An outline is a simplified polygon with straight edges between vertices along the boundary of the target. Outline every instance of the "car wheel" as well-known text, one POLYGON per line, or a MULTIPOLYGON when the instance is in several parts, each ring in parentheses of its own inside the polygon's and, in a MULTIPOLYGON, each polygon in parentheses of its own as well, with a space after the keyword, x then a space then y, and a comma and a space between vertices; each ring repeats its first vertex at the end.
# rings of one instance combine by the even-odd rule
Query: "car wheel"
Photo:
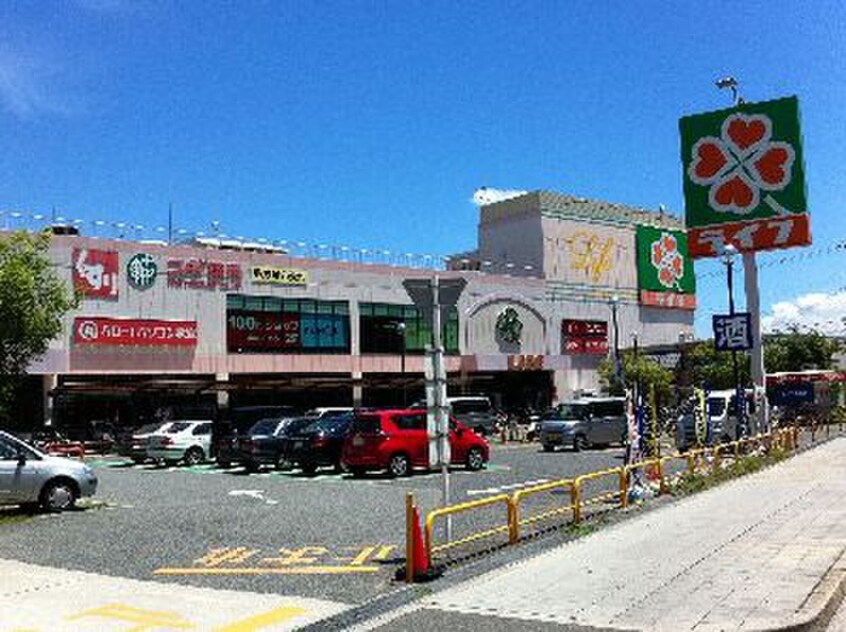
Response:
POLYGON ((184 460, 185 464, 189 466, 193 466, 199 464, 204 460, 205 456, 203 451, 201 448, 194 446, 187 450, 184 456, 184 460))
POLYGON ((317 470, 317 465, 314 463, 307 462, 300 465, 303 472, 307 475, 311 476, 315 474, 317 470))
POLYGON ((466 460, 466 466, 469 471, 477 471, 483 468, 485 463, 484 456, 480 448, 474 447, 469 450, 466 460))
POLYGON ((407 457, 403 454, 395 454, 390 459, 388 466, 388 472, 391 477, 402 477, 407 476, 410 472, 410 465, 407 457))
POLYGON ((251 474, 258 472, 259 468, 258 464, 252 461, 247 461, 244 465, 246 472, 251 474))
POLYGON ((544 452, 552 452, 555 450, 555 446, 550 444, 542 444, 542 448, 544 452))
POLYGON ((276 469, 280 471, 289 470, 293 468, 293 463, 283 455, 281 454, 277 457, 275 465, 276 469))
POLYGON ((587 449, 590 446, 585 436, 580 434, 574 438, 573 443, 573 448, 575 452, 587 449))
POLYGON ((78 494, 76 488, 70 481, 62 480, 56 480, 48 483, 41 492, 40 499, 40 504, 43 509, 50 512, 60 512, 72 508, 77 500, 78 494))

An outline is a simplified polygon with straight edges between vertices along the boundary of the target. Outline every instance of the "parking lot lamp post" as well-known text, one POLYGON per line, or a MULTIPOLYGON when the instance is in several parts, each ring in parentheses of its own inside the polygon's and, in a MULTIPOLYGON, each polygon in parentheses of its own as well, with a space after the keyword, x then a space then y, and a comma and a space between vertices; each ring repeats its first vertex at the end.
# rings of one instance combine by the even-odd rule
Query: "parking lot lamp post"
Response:
MULTIPOLYGON (((745 395, 741 389, 738 360, 736 351, 732 350, 733 381, 735 389, 735 409, 736 419, 739 424, 743 436, 748 436, 747 422, 743 413, 745 395)), ((735 308, 733 296, 733 269, 734 257, 737 253, 737 249, 732 244, 728 244, 723 248, 722 257, 722 262, 726 266, 727 274, 728 301, 729 315, 733 316, 735 312, 735 308)))
POLYGON ((400 339, 401 349, 400 347, 401 360, 402 397, 402 403, 403 407, 407 406, 407 385, 405 380, 406 366, 406 324, 403 320, 396 324, 397 330, 400 334, 400 339))
POLYGON ((622 385, 622 365, 620 357, 619 342, 619 333, 617 315, 617 310, 619 302, 619 296, 615 294, 609 298, 609 305, 611 309, 613 337, 614 337, 613 346, 613 351, 614 373, 615 381, 618 385, 622 385))

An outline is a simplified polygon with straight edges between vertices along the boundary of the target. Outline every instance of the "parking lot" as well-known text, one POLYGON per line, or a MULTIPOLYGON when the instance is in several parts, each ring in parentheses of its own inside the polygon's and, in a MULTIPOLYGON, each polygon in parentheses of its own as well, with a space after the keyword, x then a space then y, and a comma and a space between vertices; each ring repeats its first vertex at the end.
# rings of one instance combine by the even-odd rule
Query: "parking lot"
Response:
MULTIPOLYGON (((394 480, 378 473, 359 478, 326 470, 309 477, 297 471, 248 474, 241 468, 220 469, 209 463, 185 468, 137 465, 115 456, 89 459, 101 481, 92 507, 59 515, 44 515, 0 525, 0 557, 45 565, 141 579, 184 583, 197 586, 293 595, 356 604, 392 589, 395 571, 404 557, 404 507, 406 492, 413 492, 423 512, 441 503, 441 475, 428 472, 394 480)), ((482 472, 452 470, 452 501, 469 500, 546 481, 598 470, 620 463, 621 449, 544 453, 538 444, 493 445, 491 463, 482 472)))

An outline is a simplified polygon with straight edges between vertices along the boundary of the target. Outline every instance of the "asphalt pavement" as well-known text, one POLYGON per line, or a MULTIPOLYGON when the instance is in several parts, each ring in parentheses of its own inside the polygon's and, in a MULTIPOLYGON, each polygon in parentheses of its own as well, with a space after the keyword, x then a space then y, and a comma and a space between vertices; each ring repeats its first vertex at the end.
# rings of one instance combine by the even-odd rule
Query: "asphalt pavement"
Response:
MULTIPOLYGON (((417 473, 408 478, 392 479, 376 474, 358 479, 325 471, 312 478, 296 472, 270 472, 248 475, 239 469, 222 470, 209 464, 188 469, 129 465, 118 458, 90 459, 101 480, 94 504, 83 510, 0 524, 0 558, 105 575, 207 588, 290 595, 355 605, 402 587, 393 576, 403 561, 405 533, 404 512, 406 494, 412 491, 423 512, 441 503, 441 475, 417 473)), ((543 453, 538 444, 493 445, 493 458, 486 471, 472 472, 456 469, 451 473, 452 501, 470 500, 489 494, 609 467, 620 462, 622 450, 613 448, 578 453, 568 452, 543 453)))

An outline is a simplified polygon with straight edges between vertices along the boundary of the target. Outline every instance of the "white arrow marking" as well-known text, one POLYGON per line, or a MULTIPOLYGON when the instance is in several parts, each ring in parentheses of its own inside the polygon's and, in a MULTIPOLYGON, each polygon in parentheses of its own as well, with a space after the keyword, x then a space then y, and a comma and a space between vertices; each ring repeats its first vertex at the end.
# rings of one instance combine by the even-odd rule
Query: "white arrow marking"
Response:
POLYGON ((247 496, 253 498, 257 500, 264 500, 263 496, 264 492, 263 490, 231 490, 228 495, 233 496, 247 496))

